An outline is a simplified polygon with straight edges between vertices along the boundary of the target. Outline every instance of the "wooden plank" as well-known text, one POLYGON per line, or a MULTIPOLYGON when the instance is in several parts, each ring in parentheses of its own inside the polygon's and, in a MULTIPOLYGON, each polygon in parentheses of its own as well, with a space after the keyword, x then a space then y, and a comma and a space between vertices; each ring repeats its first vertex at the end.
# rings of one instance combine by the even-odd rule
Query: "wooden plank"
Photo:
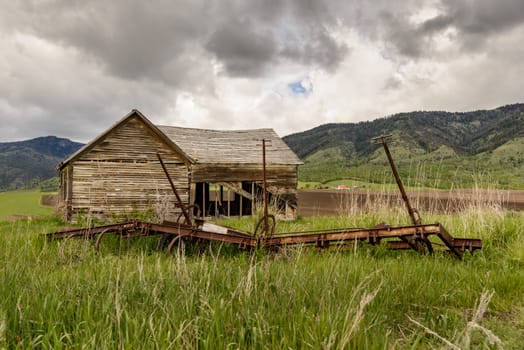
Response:
MULTIPOLYGON (((262 166, 255 164, 195 164, 192 169, 192 182, 206 182, 210 183, 227 182, 243 182, 262 181, 262 166)), ((284 187, 296 189, 297 179, 296 167, 287 165, 267 165, 267 181, 269 186, 284 187)))
POLYGON ((253 196, 248 192, 242 189, 241 184, 242 183, 223 182, 219 182, 218 185, 223 186, 246 198, 249 200, 253 200, 253 196))
POLYGON ((94 146, 92 150, 73 162, 74 174, 68 183, 72 184, 71 213, 84 213, 103 220, 117 216, 128 215, 134 212, 142 212, 161 207, 169 218, 176 219, 181 210, 173 206, 176 202, 169 183, 157 158, 157 152, 161 152, 167 168, 174 181, 175 185, 180 192, 182 200, 187 204, 189 200, 189 187, 188 168, 183 162, 180 156, 174 152, 170 148, 139 121, 133 119, 109 133, 106 139, 94 146))

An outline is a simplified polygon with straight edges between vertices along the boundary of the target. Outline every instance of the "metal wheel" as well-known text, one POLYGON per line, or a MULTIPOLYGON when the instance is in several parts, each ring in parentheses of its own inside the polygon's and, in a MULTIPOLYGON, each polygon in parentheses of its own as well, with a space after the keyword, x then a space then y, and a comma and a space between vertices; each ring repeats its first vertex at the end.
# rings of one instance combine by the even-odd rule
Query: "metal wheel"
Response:
POLYGON ((181 235, 176 235, 171 241, 168 246, 168 253, 171 254, 174 246, 175 246, 176 243, 180 241, 183 236, 181 235))
POLYGON ((416 248, 416 249, 419 253, 426 254, 426 253, 433 254, 434 250, 431 243, 428 238, 424 237, 419 237, 414 240, 414 244, 416 248))
POLYGON ((172 239, 173 235, 171 234, 162 234, 162 236, 159 240, 157 246, 157 252, 160 252, 164 250, 168 246, 172 239))
POLYGON ((268 218, 268 226, 269 232, 264 232, 264 225, 263 227, 264 221, 264 217, 260 218, 255 228, 254 233, 255 236, 262 236, 266 237, 267 236, 272 237, 275 231, 276 224, 276 220, 274 215, 268 215, 267 220, 268 218), (261 228, 260 233, 259 232, 259 228, 260 230, 261 228))
POLYGON ((101 232, 98 236, 95 243, 95 249, 98 253, 99 250, 100 242, 103 237, 109 230, 105 230, 101 232))

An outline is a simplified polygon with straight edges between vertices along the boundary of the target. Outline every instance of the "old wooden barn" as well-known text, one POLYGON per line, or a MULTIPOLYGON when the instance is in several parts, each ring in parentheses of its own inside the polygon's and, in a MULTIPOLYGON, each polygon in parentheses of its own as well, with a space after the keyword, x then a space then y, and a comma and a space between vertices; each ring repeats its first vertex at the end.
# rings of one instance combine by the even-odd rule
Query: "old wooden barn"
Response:
POLYGON ((180 215, 180 209, 175 207, 175 197, 157 156, 160 155, 185 205, 197 205, 204 217, 217 215, 234 216, 251 215, 262 199, 262 139, 266 140, 267 145, 266 156, 267 180, 270 197, 284 216, 293 217, 296 211, 297 168, 301 161, 272 129, 227 131, 196 129, 154 125, 140 111, 132 110, 127 116, 57 166, 60 174, 59 207, 67 221, 77 221, 81 216, 103 220, 114 219, 146 213, 156 215, 159 220, 174 220, 180 215))

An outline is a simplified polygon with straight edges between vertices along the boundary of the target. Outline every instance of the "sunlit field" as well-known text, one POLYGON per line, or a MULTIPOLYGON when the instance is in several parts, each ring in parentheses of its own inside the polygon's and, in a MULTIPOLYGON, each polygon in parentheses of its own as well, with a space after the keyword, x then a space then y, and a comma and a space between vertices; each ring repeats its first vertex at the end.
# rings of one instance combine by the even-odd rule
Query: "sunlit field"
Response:
POLYGON ((11 219, 15 219, 22 216, 30 216, 34 217, 39 216, 46 216, 53 213, 53 209, 49 207, 41 206, 41 198, 42 194, 40 191, 32 190, 23 191, 0 192, 0 221, 11 219))

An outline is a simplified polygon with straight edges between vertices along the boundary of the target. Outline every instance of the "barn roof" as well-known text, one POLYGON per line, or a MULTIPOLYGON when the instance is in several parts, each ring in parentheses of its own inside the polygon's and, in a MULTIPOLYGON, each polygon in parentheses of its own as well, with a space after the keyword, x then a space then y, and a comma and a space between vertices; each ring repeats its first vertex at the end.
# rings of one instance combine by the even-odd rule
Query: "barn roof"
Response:
POLYGON ((140 111, 134 109, 104 132, 63 161, 57 165, 57 169, 59 170, 65 167, 69 163, 77 159, 82 155, 87 153, 104 140, 113 130, 126 123, 132 118, 136 117, 142 121, 148 128, 181 156, 184 162, 188 164, 192 163, 192 159, 171 140, 143 115, 140 111))
POLYGON ((295 154, 272 129, 236 130, 214 130, 187 128, 168 126, 157 126, 153 124, 141 113, 134 108, 130 113, 107 130, 58 165, 57 169, 61 169, 70 162, 75 160, 92 149, 106 138, 112 130, 125 123, 132 117, 137 117, 141 120, 156 134, 174 150, 181 155, 186 163, 208 163, 217 164, 221 163, 258 164, 262 162, 262 139, 267 140, 266 153, 266 163, 298 165, 303 163, 295 154))
POLYGON ((303 164, 295 154, 276 133, 273 129, 231 130, 214 130, 187 128, 168 126, 158 126, 159 129, 176 144, 197 163, 214 163, 257 164, 262 162, 262 140, 266 139, 266 162, 276 164, 291 164, 296 165, 303 164))

